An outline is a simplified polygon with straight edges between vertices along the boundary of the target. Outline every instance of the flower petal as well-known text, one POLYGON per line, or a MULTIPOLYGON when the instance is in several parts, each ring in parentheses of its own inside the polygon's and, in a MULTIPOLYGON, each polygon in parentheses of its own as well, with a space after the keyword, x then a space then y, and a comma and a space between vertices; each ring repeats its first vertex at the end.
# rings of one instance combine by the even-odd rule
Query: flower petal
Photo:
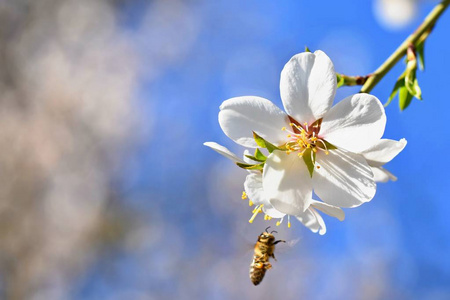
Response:
POLYGON ((268 205, 264 205, 263 208, 263 212, 269 216, 273 218, 279 219, 283 218, 286 214, 282 213, 277 210, 269 203, 268 205))
POLYGON ((219 122, 222 129, 226 135, 240 145, 251 148, 256 148, 257 145, 253 137, 253 131, 271 143, 277 145, 281 145, 285 143, 286 133, 280 129, 289 125, 289 120, 287 115, 279 108, 267 99, 251 96, 232 98, 224 101, 220 107, 219 118, 219 122))
POLYGON ((344 211, 340 208, 323 202, 321 201, 312 200, 311 205, 312 206, 317 209, 328 215, 336 218, 342 221, 345 219, 345 215, 344 211))
POLYGON ((324 235, 326 232, 326 226, 324 221, 322 217, 315 209, 311 208, 312 213, 315 215, 316 219, 320 229, 319 232, 320 235, 324 235))
POLYGON ((387 170, 381 167, 371 167, 371 169, 374 175, 374 180, 377 182, 388 182, 389 180, 393 181, 397 181, 397 177, 387 170))
POLYGON ((336 91, 337 82, 333 64, 327 55, 321 51, 317 51, 313 53, 306 52, 295 55, 290 60, 284 67, 281 74, 280 85, 280 91, 285 110, 288 114, 301 123, 306 122, 311 123, 320 118, 328 111, 332 104, 336 91))
POLYGON ((320 234, 322 234, 324 228, 326 229, 325 225, 322 218, 314 209, 310 208, 304 212, 300 214, 296 215, 296 218, 305 226, 315 233, 319 231, 320 229, 320 234))
POLYGON ((342 207, 355 207, 371 200, 375 194, 376 190, 376 185, 374 181, 372 172, 366 161, 361 155, 352 153, 341 149, 329 150, 329 155, 325 155, 324 151, 319 151, 316 156, 316 168, 313 175, 313 185, 315 193, 325 202, 332 205, 342 207))
POLYGON ((367 94, 355 94, 344 99, 331 108, 327 114, 323 118, 319 135, 332 144, 350 151, 358 153, 374 145, 382 136, 384 132, 386 121, 385 111, 383 106, 379 100, 374 96, 367 94))
POLYGON ((402 151, 406 147, 407 142, 404 138, 398 141, 387 139, 381 139, 378 143, 362 152, 361 153, 367 161, 369 165, 375 167, 379 167, 385 164, 390 161, 402 151))
POLYGON ((202 145, 209 147, 217 152, 222 155, 235 162, 245 163, 243 160, 238 157, 228 149, 225 147, 214 142, 206 142, 202 145))
POLYGON ((264 192, 269 201, 276 209, 285 214, 296 215, 303 213, 309 207, 312 194, 312 184, 308 169, 303 160, 294 154, 289 155, 282 151, 274 151, 267 159, 263 171, 263 186, 264 192))
POLYGON ((259 174, 255 173, 252 173, 248 175, 247 176, 244 183, 244 189, 249 199, 256 205, 264 204, 265 206, 270 203, 269 202, 267 198, 265 197, 263 189, 262 179, 262 175, 259 171, 259 174))
POLYGON ((246 193, 251 201, 256 205, 263 204, 263 212, 273 218, 281 218, 285 216, 285 214, 280 212, 273 207, 265 196, 264 194, 262 182, 262 176, 261 171, 257 173, 253 173, 248 175, 244 183, 244 188, 246 193))

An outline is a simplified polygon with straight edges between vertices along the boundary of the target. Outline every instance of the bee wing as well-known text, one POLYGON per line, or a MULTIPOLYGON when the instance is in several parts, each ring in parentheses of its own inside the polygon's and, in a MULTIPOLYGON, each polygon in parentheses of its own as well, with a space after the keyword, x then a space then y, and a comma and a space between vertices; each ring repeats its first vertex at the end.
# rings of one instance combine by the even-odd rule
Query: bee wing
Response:
POLYGON ((284 243, 278 243, 276 246, 276 252, 279 253, 285 253, 289 252, 299 243, 300 239, 301 238, 297 238, 297 239, 288 240, 284 243))

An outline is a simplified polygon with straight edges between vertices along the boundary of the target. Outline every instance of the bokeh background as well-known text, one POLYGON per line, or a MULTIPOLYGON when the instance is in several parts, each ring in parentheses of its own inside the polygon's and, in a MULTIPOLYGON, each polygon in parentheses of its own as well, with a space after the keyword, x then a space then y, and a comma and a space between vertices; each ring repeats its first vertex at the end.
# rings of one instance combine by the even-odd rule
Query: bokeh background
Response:
MULTIPOLYGON (((335 63, 336 72, 360 76, 372 72, 416 27, 437 2, 404 0, 351 1, 257 0, 133 0, 1 0, 0 5, 0 299, 450 299, 450 205, 448 199, 449 140, 447 131, 449 102, 448 89, 450 11, 444 14, 426 44, 426 71, 418 75, 425 101, 414 100, 409 109, 400 113, 396 101, 387 108, 388 122, 385 138, 408 139, 408 147, 386 167, 400 178, 396 183, 381 184, 373 201, 358 208, 347 210, 344 223, 325 216, 329 231, 324 237, 312 233, 296 221, 290 229, 280 225, 277 237, 293 242, 277 253, 278 259, 260 286, 254 288, 247 276, 252 255, 251 248, 258 234, 271 224, 260 218, 250 225, 251 208, 240 199, 246 172, 201 144, 206 141, 216 141, 241 154, 243 150, 225 137, 216 121, 220 102, 233 96, 254 95, 266 97, 281 106, 279 95, 279 73, 290 57, 308 47, 325 51, 335 63)), ((384 102, 404 65, 400 62, 372 92, 384 102)), ((345 86, 338 91, 337 100, 359 90, 345 86)))

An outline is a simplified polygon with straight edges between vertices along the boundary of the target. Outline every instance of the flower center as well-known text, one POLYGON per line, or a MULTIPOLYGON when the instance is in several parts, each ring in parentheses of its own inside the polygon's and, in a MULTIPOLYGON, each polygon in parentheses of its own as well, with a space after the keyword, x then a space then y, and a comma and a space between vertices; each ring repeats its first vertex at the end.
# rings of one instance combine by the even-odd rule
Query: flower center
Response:
POLYGON ((282 130, 287 132, 288 141, 286 142, 285 146, 287 150, 286 153, 289 154, 295 151, 299 157, 303 157, 306 151, 310 149, 312 154, 320 150, 324 151, 327 156, 329 154, 326 142, 317 135, 320 129, 320 125, 316 124, 312 126, 308 126, 308 123, 304 123, 303 126, 294 123, 290 123, 291 128, 292 126, 293 131, 287 129, 283 126, 282 130))

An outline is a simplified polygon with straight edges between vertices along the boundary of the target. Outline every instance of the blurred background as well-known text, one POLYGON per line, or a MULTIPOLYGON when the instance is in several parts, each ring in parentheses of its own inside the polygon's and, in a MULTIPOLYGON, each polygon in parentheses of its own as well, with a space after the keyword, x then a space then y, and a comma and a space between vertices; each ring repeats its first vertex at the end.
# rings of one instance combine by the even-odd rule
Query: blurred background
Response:
MULTIPOLYGON (((387 108, 388 122, 385 138, 408 139, 408 147, 386 167, 400 178, 396 183, 381 184, 373 201, 355 209, 347 209, 344 223, 325 216, 328 232, 324 237, 312 233, 296 221, 292 228, 278 227, 278 238, 297 241, 295 245, 277 252, 278 261, 258 288, 248 280, 248 267, 252 258, 252 243, 270 223, 259 218, 250 226, 251 208, 240 198, 246 173, 201 143, 214 140, 241 154, 243 150, 223 135, 217 121, 218 106, 229 97, 255 94, 272 100, 281 107, 279 92, 279 74, 290 57, 308 47, 325 51, 335 63, 335 71, 350 75, 365 75, 375 70, 416 27, 438 1, 388 0, 365 1, 169 0, 40 0, 1 0, 0 5, 0 299, 434 299, 450 299, 450 233, 448 191, 450 160, 445 155, 450 143, 445 129, 447 125, 450 11, 443 15, 426 44, 426 70, 418 75, 425 101, 414 100, 409 108, 400 114, 396 100, 387 108)), ((398 64, 372 92, 384 102, 405 65, 398 64)), ((359 90, 345 86, 337 92, 337 101, 359 90)))

